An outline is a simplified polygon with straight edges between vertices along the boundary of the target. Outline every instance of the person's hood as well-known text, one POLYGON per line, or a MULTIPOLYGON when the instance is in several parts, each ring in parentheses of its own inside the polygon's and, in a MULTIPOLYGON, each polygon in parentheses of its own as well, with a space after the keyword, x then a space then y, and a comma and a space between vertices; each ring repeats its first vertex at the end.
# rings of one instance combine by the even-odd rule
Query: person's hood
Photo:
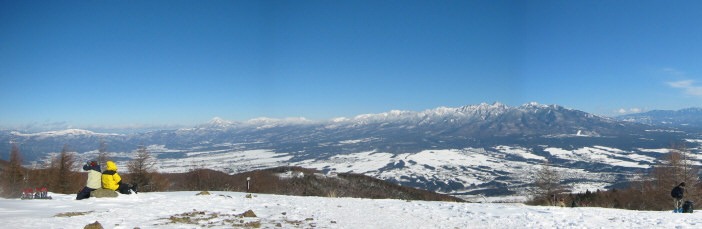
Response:
POLYGON ((117 167, 115 163, 111 161, 107 161, 106 164, 107 168, 106 166, 106 170, 108 170, 117 171, 117 167))

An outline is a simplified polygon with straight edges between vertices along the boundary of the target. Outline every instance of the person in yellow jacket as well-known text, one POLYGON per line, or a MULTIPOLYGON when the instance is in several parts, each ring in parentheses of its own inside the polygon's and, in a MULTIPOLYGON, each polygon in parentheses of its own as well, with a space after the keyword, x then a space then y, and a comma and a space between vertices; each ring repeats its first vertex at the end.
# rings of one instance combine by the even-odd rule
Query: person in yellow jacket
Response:
POLYGON ((128 184, 123 183, 121 178, 117 172, 117 167, 115 163, 111 161, 106 161, 106 171, 102 172, 102 184, 103 188, 117 191, 122 194, 131 194, 130 191, 131 189, 135 193, 137 193, 137 186, 135 183, 131 188, 128 184))

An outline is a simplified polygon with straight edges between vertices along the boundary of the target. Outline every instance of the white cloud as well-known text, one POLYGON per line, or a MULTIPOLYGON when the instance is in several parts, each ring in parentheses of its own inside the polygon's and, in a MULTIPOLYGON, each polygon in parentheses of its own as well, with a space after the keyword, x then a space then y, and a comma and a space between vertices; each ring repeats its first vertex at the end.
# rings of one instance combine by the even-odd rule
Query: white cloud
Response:
POLYGON ((677 70, 678 69, 670 68, 665 68, 662 70, 666 73, 671 74, 669 75, 674 75, 678 76, 685 75, 685 72, 677 70))
POLYGON ((667 83, 668 85, 675 88, 686 88, 692 86, 693 80, 682 80, 684 81, 668 82, 667 83))
POLYGON ((645 111, 647 109, 637 108, 631 108, 627 109, 623 108, 619 108, 621 109, 615 111, 616 113, 623 114, 640 113, 645 111))
POLYGON ((695 85, 695 81, 693 80, 683 80, 679 81, 671 82, 666 82, 669 86, 675 88, 684 89, 684 92, 689 95, 702 97, 702 86, 699 86, 695 85))

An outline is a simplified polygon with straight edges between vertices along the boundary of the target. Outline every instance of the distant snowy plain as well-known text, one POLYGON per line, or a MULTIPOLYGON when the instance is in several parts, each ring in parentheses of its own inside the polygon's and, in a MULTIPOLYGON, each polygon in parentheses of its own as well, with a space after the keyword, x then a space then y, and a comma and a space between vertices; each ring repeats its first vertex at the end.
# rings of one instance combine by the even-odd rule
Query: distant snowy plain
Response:
POLYGON ((668 211, 637 211, 597 208, 569 208, 534 206, 519 204, 436 202, 394 200, 380 200, 349 198, 302 197, 261 194, 253 194, 253 198, 246 198, 246 193, 232 192, 213 192, 209 195, 195 195, 199 192, 157 192, 132 195, 121 195, 116 198, 92 198, 80 201, 74 200, 75 195, 51 194, 54 200, 36 200, 0 199, 0 225, 4 228, 82 228, 86 225, 97 221, 105 228, 234 228, 243 225, 260 225, 261 228, 698 228, 702 227, 702 218, 699 213, 687 214, 674 214, 668 211), (251 209, 257 217, 242 217, 238 216, 251 209), (80 213, 75 216, 56 216, 62 213, 80 213))
MULTIPOLYGON (((533 179, 534 172, 540 168, 546 157, 534 154, 534 149, 502 145, 491 148, 437 149, 409 153, 393 154, 380 151, 371 151, 337 155, 326 158, 318 158, 291 162, 292 155, 284 153, 277 153, 272 150, 218 151, 203 151, 189 152, 187 158, 161 158, 155 164, 159 172, 186 172, 192 169, 201 167, 233 173, 283 166, 298 166, 340 173, 358 173, 381 179, 403 182, 415 182, 458 183, 466 188, 449 192, 438 190, 431 190, 454 195, 461 192, 480 190, 480 185, 502 178, 509 178, 510 190, 516 191, 518 195, 523 195, 525 185, 533 179)), ((586 147, 570 150, 546 146, 542 146, 549 156, 572 162, 584 162, 631 168, 644 169, 656 162, 655 158, 623 150, 601 146, 586 147)), ((604 189, 619 176, 631 176, 632 174, 617 172, 589 171, 585 169, 555 166, 555 169, 562 173, 564 179, 577 179, 577 182, 570 184, 572 192, 583 192, 590 190, 604 189)), ((156 154, 166 154, 171 150, 164 147, 151 145, 149 149, 156 154)), ((659 152, 668 152, 664 149, 640 149, 659 152)), ((121 168, 126 168, 125 162, 118 162, 121 168)), ((471 198, 472 195, 462 195, 463 198, 471 198)), ((119 156, 130 157, 130 153, 119 156)), ((93 154, 84 154, 95 157, 93 154)))

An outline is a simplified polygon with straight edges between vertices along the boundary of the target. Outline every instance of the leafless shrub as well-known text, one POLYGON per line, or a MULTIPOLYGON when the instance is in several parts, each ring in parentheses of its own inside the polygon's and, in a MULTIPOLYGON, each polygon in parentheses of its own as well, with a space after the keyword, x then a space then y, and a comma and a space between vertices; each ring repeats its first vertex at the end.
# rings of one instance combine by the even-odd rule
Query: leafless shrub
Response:
POLYGON ((53 158, 48 169, 48 187, 52 192, 63 193, 75 193, 84 185, 85 179, 78 179, 80 176, 74 170, 76 162, 74 153, 70 151, 70 147, 65 144, 60 154, 53 158))
POLYGON ((106 162, 112 160, 112 158, 109 153, 108 150, 106 142, 103 140, 101 140, 99 148, 99 152, 97 160, 101 167, 101 171, 105 171, 106 167, 106 162))
POLYGON ((0 172, 2 174, 0 177, 0 196, 7 197, 19 197, 23 186, 26 186, 27 173, 25 169, 21 165, 23 161, 23 158, 19 149, 13 141, 10 154, 9 163, 0 172))
POLYGON ((545 161, 541 166, 539 170, 538 169, 534 175, 534 185, 530 191, 533 198, 528 204, 543 205, 556 205, 556 199, 566 190, 562 184, 562 175, 555 169, 553 167, 550 161, 545 161))

